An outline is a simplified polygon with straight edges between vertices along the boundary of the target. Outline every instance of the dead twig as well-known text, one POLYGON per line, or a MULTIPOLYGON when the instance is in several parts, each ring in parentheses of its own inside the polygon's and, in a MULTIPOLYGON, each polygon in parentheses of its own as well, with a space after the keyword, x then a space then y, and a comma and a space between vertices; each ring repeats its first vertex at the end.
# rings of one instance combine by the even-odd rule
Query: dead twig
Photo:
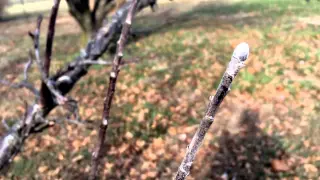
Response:
POLYGON ((8 86, 12 88, 25 88, 29 90, 31 92, 37 97, 39 97, 40 93, 39 92, 33 85, 26 81, 22 81, 18 83, 12 83, 6 80, 4 80, 0 79, 0 83, 4 85, 8 86))
POLYGON ((235 49, 232 56, 228 66, 226 70, 218 87, 217 91, 215 95, 210 97, 210 101, 207 107, 207 109, 204 117, 201 121, 199 126, 190 143, 187 148, 187 151, 174 179, 179 180, 184 180, 189 175, 192 164, 201 145, 207 132, 214 120, 215 115, 220 105, 224 98, 228 93, 231 89, 231 84, 235 77, 238 73, 240 69, 244 67, 244 61, 248 58, 249 54, 249 47, 247 43, 240 43, 235 49))
MULTIPOLYGON (((49 77, 51 61, 53 43, 54 39, 55 32, 55 28, 56 20, 58 13, 60 2, 60 0, 53 0, 53 5, 51 11, 49 22, 47 35, 46 39, 45 56, 43 65, 41 61, 41 66, 43 66, 43 73, 45 78, 49 77)), ((42 105, 49 103, 51 103, 52 99, 53 98, 48 98, 46 97, 51 97, 52 90, 53 88, 52 87, 48 87, 48 84, 44 82, 41 83, 40 94, 41 94, 40 99, 42 105)), ((58 97, 56 93, 55 95, 57 97, 58 97)), ((61 100, 63 99, 59 99, 57 100, 61 100)))
POLYGON ((24 66, 24 79, 18 83, 12 83, 6 80, 2 79, 0 79, 0 84, 2 84, 8 86, 12 88, 25 88, 27 89, 35 95, 37 100, 40 96, 40 94, 38 90, 32 84, 28 82, 28 74, 29 70, 31 67, 33 63, 31 56, 29 56, 29 60, 28 61, 24 66))
MULTIPOLYGON (((40 55, 39 45, 40 29, 42 21, 42 16, 39 16, 37 22, 37 26, 35 31, 33 34, 29 33, 31 38, 33 39, 34 45, 34 50, 36 63, 41 74, 41 77, 42 81, 50 91, 55 97, 57 105, 58 104, 63 104, 67 101, 67 97, 66 99, 58 90, 57 91, 53 84, 53 81, 50 81, 47 76, 46 69, 43 67, 40 55)), ((41 99, 43 99, 47 98, 41 90, 41 99)))
POLYGON ((110 112, 111 106, 115 91, 118 75, 120 71, 120 67, 122 60, 124 47, 127 40, 130 29, 132 23, 132 19, 136 10, 138 0, 133 0, 130 8, 127 14, 126 21, 125 19, 120 37, 117 43, 117 49, 116 53, 114 57, 112 69, 109 79, 109 85, 106 97, 104 103, 104 107, 102 121, 100 125, 98 138, 98 142, 94 151, 92 154, 92 165, 89 179, 94 180, 92 179, 97 179, 99 172, 99 164, 102 157, 102 152, 105 141, 105 137, 106 131, 108 127, 108 121, 110 117, 110 112))

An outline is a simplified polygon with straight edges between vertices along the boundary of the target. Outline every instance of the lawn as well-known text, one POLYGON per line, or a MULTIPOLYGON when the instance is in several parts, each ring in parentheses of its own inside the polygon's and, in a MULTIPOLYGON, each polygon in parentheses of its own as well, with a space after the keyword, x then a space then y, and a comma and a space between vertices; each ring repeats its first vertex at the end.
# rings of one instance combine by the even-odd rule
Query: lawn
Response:
MULTIPOLYGON (((124 66, 121 70, 107 137, 108 150, 105 154, 103 171, 105 179, 170 179, 176 171, 184 155, 187 145, 190 141, 204 113, 209 96, 214 94, 234 48, 239 42, 246 41, 250 46, 250 55, 246 67, 241 70, 221 107, 192 168, 190 179, 217 179, 227 174, 229 178, 246 179, 316 179, 320 174, 320 125, 318 121, 320 106, 320 12, 320 2, 314 1, 307 3, 302 0, 236 0, 227 2, 207 1, 190 5, 187 1, 160 4, 159 10, 155 13, 146 12, 136 18, 134 26, 136 36, 131 38, 125 52, 125 56, 139 58, 141 62, 124 66)), ((15 158, 7 175, 0 178, 71 179, 86 179, 90 166, 91 153, 97 138, 97 127, 100 122, 110 67, 100 66, 93 66, 86 77, 81 80, 70 95, 79 101, 81 117, 90 123, 90 129, 65 122, 59 123, 45 132, 35 135, 28 140, 21 154, 15 158)), ((1 75, 11 80, 21 79, 23 75, 16 77, 22 70, 31 42, 25 34, 34 27, 34 16, 27 20, 20 20, 1 22, 0 57, 2 62, 8 59, 7 63, 1 66, 1 75), (19 31, 14 31, 17 26, 26 27, 19 31)), ((54 46, 54 61, 53 72, 77 55, 80 48, 79 29, 70 17, 65 13, 61 13, 57 25, 57 36, 54 46)), ((0 85, 0 107, 1 117, 11 122, 23 115, 23 99, 31 102, 32 96, 23 90, 12 90, 0 85)), ((34 67, 29 78, 36 84, 40 85, 39 75, 34 67)), ((66 113, 62 108, 58 108, 49 118, 66 117, 66 113)), ((106 59, 112 58, 106 55, 106 59)))

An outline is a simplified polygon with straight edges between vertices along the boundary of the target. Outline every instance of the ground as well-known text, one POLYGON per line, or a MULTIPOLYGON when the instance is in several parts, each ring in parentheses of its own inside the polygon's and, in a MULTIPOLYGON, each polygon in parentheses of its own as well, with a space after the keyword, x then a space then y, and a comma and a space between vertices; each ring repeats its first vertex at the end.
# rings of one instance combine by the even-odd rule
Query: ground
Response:
MULTIPOLYGON (((124 66, 121 70, 108 131, 103 173, 105 179, 170 179, 176 171, 184 155, 187 145, 190 141, 205 111, 209 96, 214 94, 234 48, 239 42, 246 41, 250 46, 250 55, 246 66, 235 79, 231 91, 224 101, 194 163, 189 179, 218 179, 224 177, 242 179, 317 179, 319 175, 320 161, 320 125, 318 121, 320 105, 320 46, 319 13, 320 3, 316 1, 306 2, 302 0, 254 0, 221 2, 217 1, 203 1, 191 4, 186 0, 160 4, 157 13, 143 12, 135 21, 134 30, 137 34, 129 43, 125 52, 125 56, 139 58, 141 62, 124 66)), ((94 66, 72 91, 70 95, 79 101, 81 117, 91 123, 90 127, 81 127, 66 122, 57 124, 45 132, 32 136, 27 142, 21 154, 15 158, 9 171, 3 178, 22 179, 86 179, 88 173, 91 153, 97 138, 97 128, 101 119, 103 98, 106 91, 110 67, 94 66)), ((0 23, 1 34, 0 43, 1 75, 10 80, 17 80, 22 78, 21 72, 31 43, 25 33, 34 28, 35 16, 25 19, 8 20, 0 23)), ((57 37, 54 46, 54 61, 53 72, 77 55, 81 46, 79 36, 80 30, 66 12, 62 12, 58 18, 57 37)), ((1 86, 0 107, 1 117, 11 122, 23 115, 23 100, 31 103, 32 97, 26 90, 14 90, 1 86)), ((51 119, 67 116, 61 107, 50 115, 51 119)), ((29 77, 35 84, 40 85, 35 67, 29 77)), ((43 35, 47 24, 43 24, 43 35)))

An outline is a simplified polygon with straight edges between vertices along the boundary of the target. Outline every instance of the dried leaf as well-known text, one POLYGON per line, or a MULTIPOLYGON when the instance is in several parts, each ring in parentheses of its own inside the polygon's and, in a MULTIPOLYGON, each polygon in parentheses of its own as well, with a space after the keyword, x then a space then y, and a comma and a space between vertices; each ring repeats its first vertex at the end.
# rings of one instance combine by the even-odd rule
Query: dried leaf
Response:
POLYGON ((302 129, 298 127, 292 132, 294 135, 298 135, 302 133, 302 129))
POLYGON ((42 173, 48 170, 48 167, 46 166, 40 166, 38 169, 39 172, 42 173))
POLYGON ((277 172, 285 172, 290 170, 290 168, 284 160, 282 160, 274 159, 273 161, 272 159, 271 166, 272 164, 272 169, 277 172))
POLYGON ((81 155, 77 155, 79 156, 74 157, 72 160, 73 163, 77 162, 83 159, 84 157, 81 155))
POLYGON ((311 164, 304 164, 304 168, 306 172, 311 173, 317 173, 318 171, 317 167, 315 165, 311 164))

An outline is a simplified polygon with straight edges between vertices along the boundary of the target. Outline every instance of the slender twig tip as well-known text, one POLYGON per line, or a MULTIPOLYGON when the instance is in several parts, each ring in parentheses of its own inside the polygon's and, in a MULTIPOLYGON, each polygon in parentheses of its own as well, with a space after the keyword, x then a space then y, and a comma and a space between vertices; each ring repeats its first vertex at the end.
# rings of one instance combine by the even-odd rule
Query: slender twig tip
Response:
POLYGON ((35 34, 29 31, 28 34, 31 38, 33 40, 35 35, 33 35, 35 34))
POLYGON ((43 16, 41 15, 39 15, 37 19, 37 23, 40 24, 41 24, 42 20, 43 20, 43 16))
POLYGON ((244 61, 248 58, 249 54, 249 45, 247 43, 243 42, 238 45, 237 46, 234 51, 233 54, 233 56, 238 58, 242 61, 244 61))

